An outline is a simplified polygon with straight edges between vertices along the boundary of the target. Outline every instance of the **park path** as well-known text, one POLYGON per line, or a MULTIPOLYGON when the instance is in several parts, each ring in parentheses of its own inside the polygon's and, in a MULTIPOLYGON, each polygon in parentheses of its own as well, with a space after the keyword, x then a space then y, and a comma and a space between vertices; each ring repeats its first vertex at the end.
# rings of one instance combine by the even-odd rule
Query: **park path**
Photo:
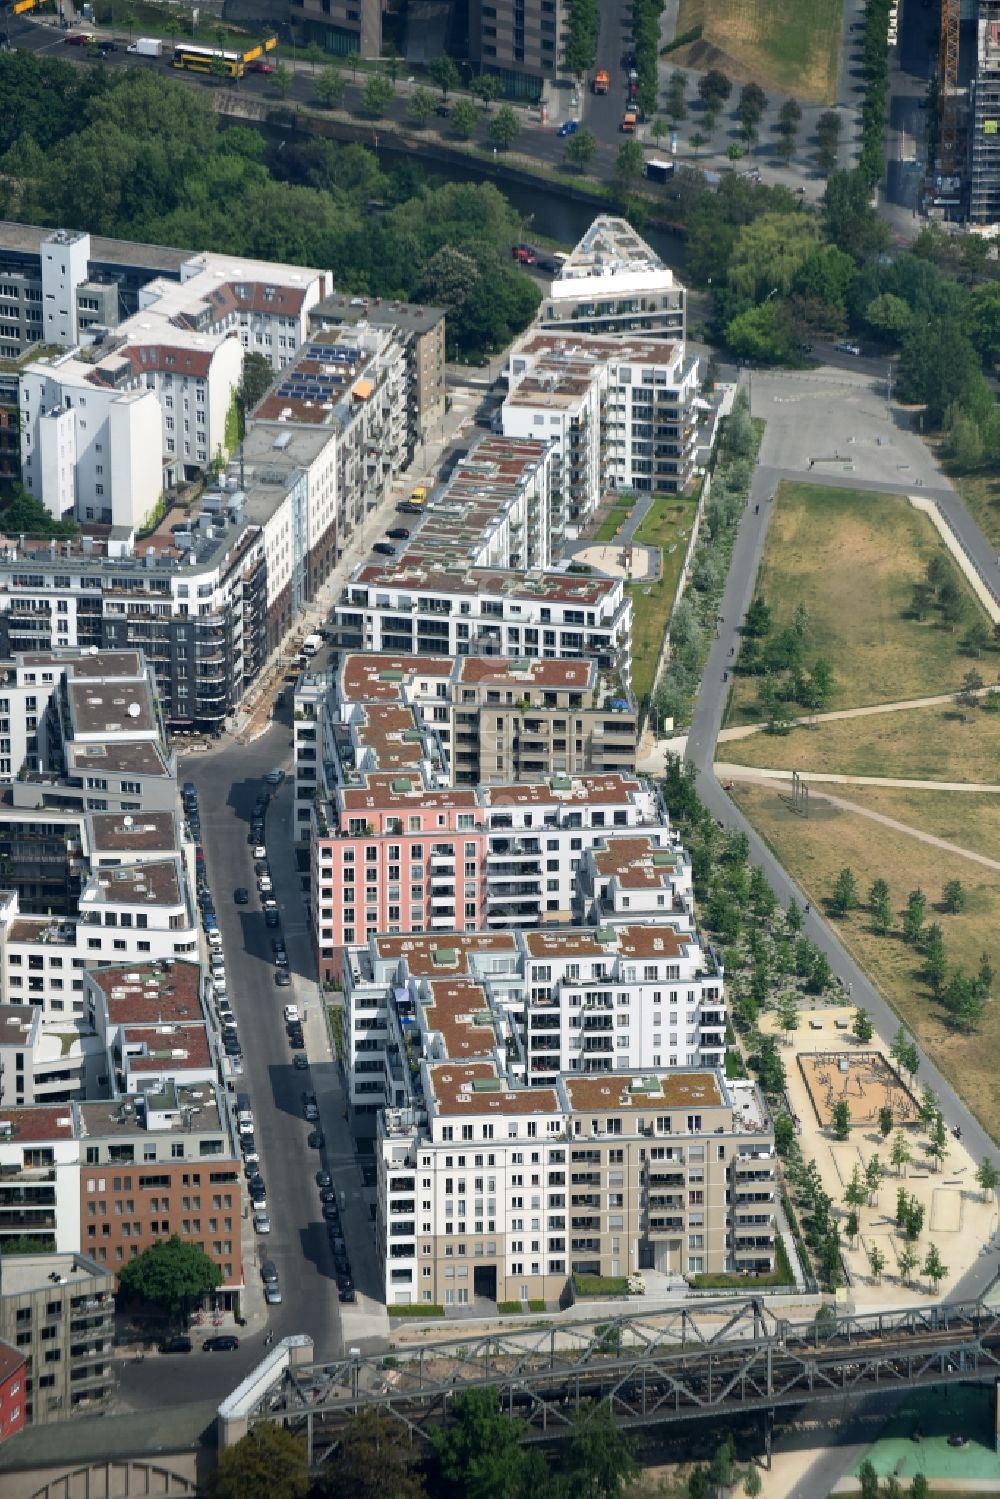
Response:
POLYGON ((745 766, 733 763, 715 762, 714 769, 720 780, 743 780, 790 781, 797 773, 808 783, 811 793, 814 782, 849 785, 870 785, 874 787, 1000 794, 1000 784, 990 783, 946 781, 855 775, 841 773, 808 771, 804 773, 791 770, 745 766))
MULTIPOLYGON (((828 722, 918 709, 955 703, 960 689, 967 696, 961 688, 952 692, 919 698, 865 706, 800 717, 791 721, 792 727, 801 726, 815 727, 828 722)), ((737 740, 765 731, 766 724, 758 723, 722 729, 717 737, 720 742, 737 740)), ((984 697, 995 688, 986 686, 975 690, 975 697, 984 697)))
MULTIPOLYGON (((846 811, 856 813, 892 830, 901 832, 935 848, 959 856, 1000 873, 1000 861, 981 854, 861 804, 825 791, 815 790, 810 776, 810 798, 818 798, 846 811)), ((779 781, 791 776, 790 772, 758 770, 738 778, 764 783, 779 781)), ((907 785, 934 786, 944 790, 973 789, 946 783, 919 783, 884 780, 876 783, 884 786, 907 785)), ((974 789, 1000 792, 1000 787, 980 787, 974 789)), ((852 778, 856 781, 872 784, 872 778, 852 778)), ((838 780, 853 779, 839 776, 838 780)))

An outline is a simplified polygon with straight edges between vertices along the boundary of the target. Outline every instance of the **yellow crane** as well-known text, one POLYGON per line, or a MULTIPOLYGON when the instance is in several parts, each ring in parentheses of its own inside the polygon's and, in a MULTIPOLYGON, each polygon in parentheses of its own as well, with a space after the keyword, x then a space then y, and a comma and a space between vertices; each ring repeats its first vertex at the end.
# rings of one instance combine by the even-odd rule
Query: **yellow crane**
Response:
POLYGON ((956 171, 959 164, 958 141, 958 72, 959 65, 960 0, 941 0, 941 22, 939 52, 939 103, 940 125, 938 169, 947 173, 956 171))

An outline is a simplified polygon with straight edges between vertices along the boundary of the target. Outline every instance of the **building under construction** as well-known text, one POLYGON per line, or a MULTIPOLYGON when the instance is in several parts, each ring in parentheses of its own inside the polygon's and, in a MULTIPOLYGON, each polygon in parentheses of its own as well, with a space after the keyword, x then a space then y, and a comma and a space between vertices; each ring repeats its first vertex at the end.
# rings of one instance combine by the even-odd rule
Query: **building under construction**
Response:
POLYGON ((968 223, 977 226, 1000 225, 1000 0, 980 0, 977 27, 977 50, 975 72, 972 84, 968 139, 968 223))

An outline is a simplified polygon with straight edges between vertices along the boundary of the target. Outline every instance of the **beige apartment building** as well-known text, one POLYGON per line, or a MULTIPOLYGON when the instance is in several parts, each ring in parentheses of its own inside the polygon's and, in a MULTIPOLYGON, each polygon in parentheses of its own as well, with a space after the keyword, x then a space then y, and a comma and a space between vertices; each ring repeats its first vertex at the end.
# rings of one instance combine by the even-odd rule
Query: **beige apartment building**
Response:
POLYGON ((469 0, 469 54, 478 71, 492 72, 499 77, 507 93, 515 97, 537 99, 542 94, 545 83, 554 78, 561 61, 568 6, 567 0, 469 0))
POLYGON ((450 1059, 420 1063, 420 1107, 381 1113, 377 1149, 379 1176, 377 1235, 385 1266, 387 1304, 421 1302, 453 1309, 480 1301, 557 1302, 566 1296, 573 1274, 625 1277, 646 1271, 677 1278, 717 1272, 766 1273, 773 1269, 776 1172, 773 1130, 761 1096, 753 1082, 727 1082, 719 1069, 697 1069, 560 1076, 553 1088, 510 1084, 494 1028, 488 1018, 468 1010, 467 986, 435 987, 436 1031, 450 1059))

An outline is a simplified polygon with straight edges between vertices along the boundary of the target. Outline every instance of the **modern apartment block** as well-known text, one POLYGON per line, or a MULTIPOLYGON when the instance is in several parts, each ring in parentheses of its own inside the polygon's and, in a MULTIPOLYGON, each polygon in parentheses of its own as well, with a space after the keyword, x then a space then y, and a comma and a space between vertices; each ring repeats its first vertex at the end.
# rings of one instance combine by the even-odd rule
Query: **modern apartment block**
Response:
POLYGON ((22 1402, 26 1423, 37 1425, 66 1419, 108 1399, 115 1385, 113 1280, 111 1274, 86 1255, 75 1253, 51 1255, 13 1255, 0 1258, 0 1337, 27 1359, 22 1402))
POLYGON ((593 658, 603 671, 618 673, 625 688, 630 680, 632 602, 622 580, 568 573, 526 573, 477 568, 467 570, 412 562, 406 556, 385 568, 367 562, 355 569, 333 614, 341 650, 429 655, 462 656, 496 655, 518 659, 593 658))
POLYGON ((0 1444, 25 1426, 27 1418, 26 1407, 27 1403, 26 1382, 28 1367, 28 1357, 13 1345, 0 1341, 0 1444))
POLYGON ((382 20, 388 0, 291 0, 288 18, 297 35, 301 33, 307 41, 316 43, 335 57, 358 55, 367 58, 379 58, 382 54, 382 20))
POLYGON ((968 219, 970 224, 987 226, 1000 224, 1000 5, 980 3, 977 24, 977 57, 971 92, 969 147, 969 194, 968 219))
POLYGON ((662 827, 665 818, 655 792, 643 782, 613 773, 577 777, 555 776, 545 783, 511 783, 477 787, 438 788, 424 766, 352 774, 340 760, 338 785, 317 790, 310 841, 312 929, 322 977, 335 976, 339 950, 381 932, 499 929, 570 921, 576 872, 583 850, 610 830, 662 827))
POLYGON ((686 291, 659 257, 625 219, 602 215, 595 219, 553 279, 534 319, 538 328, 561 333, 628 334, 643 332, 684 343, 686 335, 686 291))
POLYGON ((520 99, 538 100, 561 66, 569 8, 566 0, 469 0, 469 54, 477 72, 489 72, 498 77, 508 95, 520 99))
POLYGON ((453 1010, 438 1023, 450 1056, 441 1060, 419 1059, 409 1106, 379 1114, 377 1246, 384 1262, 386 1303, 431 1303, 454 1309, 480 1300, 557 1303, 575 1274, 618 1276, 654 1271, 669 1278, 721 1272, 765 1273, 773 1269, 776 1172, 773 1131, 762 1097, 753 1083, 728 1083, 720 1070, 616 1071, 597 1076, 560 1075, 551 1088, 513 1084, 490 1054, 492 1028, 453 1010))
POLYGON ((392 330, 404 346, 407 373, 407 401, 411 416, 413 443, 422 442, 439 431, 446 409, 446 349, 444 309, 399 301, 335 295, 326 296, 309 310, 310 331, 327 328, 348 328, 367 324, 392 330))
POLYGON ((576 535, 600 504, 608 488, 629 488, 642 491, 681 491, 693 476, 696 446, 696 416, 699 385, 699 360, 686 354, 683 343, 638 336, 603 337, 532 332, 513 348, 507 366, 508 392, 500 414, 506 435, 544 437, 555 445, 553 490, 562 498, 561 523, 568 535, 576 535))
POLYGON ((538 441, 531 435, 525 440, 503 436, 481 437, 467 454, 459 457, 445 486, 439 492, 417 535, 402 548, 401 561, 431 568, 453 566, 529 571, 548 567, 561 536, 553 512, 552 447, 548 440, 538 441))

